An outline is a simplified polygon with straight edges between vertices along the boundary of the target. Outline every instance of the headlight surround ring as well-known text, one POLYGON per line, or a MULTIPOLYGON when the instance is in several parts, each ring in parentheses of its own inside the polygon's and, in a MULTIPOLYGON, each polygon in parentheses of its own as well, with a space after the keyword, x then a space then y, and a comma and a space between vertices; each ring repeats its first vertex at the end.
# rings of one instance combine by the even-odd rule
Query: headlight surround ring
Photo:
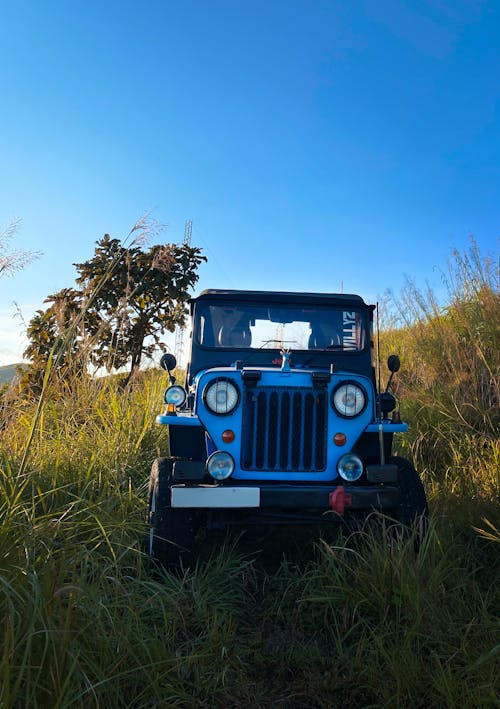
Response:
POLYGON ((233 457, 227 451, 216 451, 210 455, 206 462, 206 470, 214 480, 221 481, 230 477, 234 471, 235 465, 233 457))
POLYGON ((167 405, 170 404, 174 405, 177 408, 183 406, 186 401, 187 397, 186 391, 182 386, 178 385, 174 385, 169 387, 165 390, 164 397, 164 401, 167 405))
POLYGON ((208 410, 214 414, 223 416, 231 414, 237 408, 240 398, 240 392, 236 384, 228 378, 218 378, 208 383, 203 392, 203 401, 208 410))
POLYGON ((338 415, 344 418, 352 418, 361 414, 367 406, 368 398, 365 390, 358 382, 349 380, 343 381, 336 386, 331 395, 331 403, 338 415))
POLYGON ((363 475, 363 464, 361 460, 356 454, 349 453, 342 456, 337 463, 337 467, 340 477, 347 482, 355 482, 363 475))

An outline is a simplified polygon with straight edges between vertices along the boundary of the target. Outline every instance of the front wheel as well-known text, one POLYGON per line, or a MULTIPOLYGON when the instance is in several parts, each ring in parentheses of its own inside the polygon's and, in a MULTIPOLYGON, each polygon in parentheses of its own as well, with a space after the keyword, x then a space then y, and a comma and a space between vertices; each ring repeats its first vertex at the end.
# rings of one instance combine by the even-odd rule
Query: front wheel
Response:
POLYGON ((394 517, 404 529, 415 528, 419 540, 423 539, 427 531, 428 525, 428 509, 425 491, 419 475, 409 461, 401 457, 395 456, 390 458, 387 462, 398 466, 398 482, 401 498, 399 506, 395 511, 394 517))
POLYGON ((158 458, 153 463, 150 476, 149 487, 148 521, 150 525, 148 543, 148 551, 151 557, 167 568, 174 569, 190 563, 195 533, 193 526, 193 519, 191 510, 171 508, 171 492, 173 465, 175 458, 158 458))

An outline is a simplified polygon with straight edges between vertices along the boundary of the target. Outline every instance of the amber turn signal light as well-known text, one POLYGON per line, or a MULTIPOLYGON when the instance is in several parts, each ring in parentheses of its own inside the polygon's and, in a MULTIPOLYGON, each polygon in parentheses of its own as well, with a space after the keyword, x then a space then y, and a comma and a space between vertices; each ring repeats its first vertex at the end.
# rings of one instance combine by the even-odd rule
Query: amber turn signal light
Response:
POLYGON ((333 440, 336 446, 343 446, 346 442, 346 435, 343 433, 339 432, 334 435, 333 440))
POLYGON ((222 435, 222 439, 225 443, 229 443, 233 442, 235 438, 235 434, 234 431, 228 429, 228 430, 223 431, 222 435))

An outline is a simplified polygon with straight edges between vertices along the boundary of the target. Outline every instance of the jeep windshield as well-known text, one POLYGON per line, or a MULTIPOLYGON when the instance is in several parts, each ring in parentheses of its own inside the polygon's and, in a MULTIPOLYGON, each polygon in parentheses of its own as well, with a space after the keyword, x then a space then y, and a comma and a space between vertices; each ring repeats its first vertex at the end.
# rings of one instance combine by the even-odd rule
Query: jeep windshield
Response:
POLYGON ((259 303, 250 303, 198 302, 194 336, 195 343, 203 348, 249 350, 270 349, 274 350, 289 349, 293 351, 343 351, 358 352, 363 350, 368 342, 366 318, 361 310, 355 310, 329 305, 299 305, 283 303, 275 305, 263 305, 259 303))

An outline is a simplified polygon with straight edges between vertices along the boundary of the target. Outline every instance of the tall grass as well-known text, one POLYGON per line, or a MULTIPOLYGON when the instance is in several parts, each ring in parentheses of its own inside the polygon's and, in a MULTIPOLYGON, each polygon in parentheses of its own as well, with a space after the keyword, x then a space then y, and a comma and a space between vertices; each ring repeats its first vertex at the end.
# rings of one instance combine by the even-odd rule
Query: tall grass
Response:
POLYGON ((495 409, 498 381, 498 283, 480 261, 456 254, 448 308, 442 309, 431 294, 423 294, 419 305, 412 285, 399 303, 401 321, 381 334, 382 349, 400 352, 403 364, 397 380, 402 412, 412 427, 403 452, 415 457, 431 497, 431 529, 417 558, 412 539, 397 539, 368 527, 350 536, 332 531, 323 542, 286 545, 275 535, 273 567, 268 546, 200 542, 203 552, 196 567, 176 577, 152 567, 143 552, 147 479, 150 462, 169 445, 163 427, 153 426, 167 375, 158 371, 143 372, 125 391, 116 378, 47 380, 41 404, 16 395, 4 400, 0 440, 0 707, 158 707, 169 706, 330 707, 341 706, 494 707, 498 696, 498 531, 498 414, 495 409))
POLYGON ((454 252, 442 279, 446 294, 445 306, 431 289, 423 291, 409 281, 401 296, 392 300, 392 317, 387 320, 381 339, 381 351, 383 358, 389 351, 398 351, 403 362, 397 381, 397 393, 402 403, 403 415, 411 421, 410 433, 403 445, 405 452, 411 455, 432 484, 444 485, 448 491, 465 498, 491 500, 499 488, 500 452, 500 281, 498 262, 483 257, 472 239, 468 253, 454 252))

